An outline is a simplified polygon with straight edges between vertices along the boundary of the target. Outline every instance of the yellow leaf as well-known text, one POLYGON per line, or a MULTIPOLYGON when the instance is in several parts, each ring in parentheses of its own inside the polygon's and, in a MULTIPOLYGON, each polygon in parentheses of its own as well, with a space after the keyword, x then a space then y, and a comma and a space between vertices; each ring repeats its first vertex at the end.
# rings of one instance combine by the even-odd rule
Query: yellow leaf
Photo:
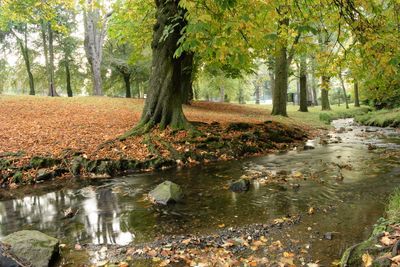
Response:
POLYGON ((372 264, 373 258, 367 253, 366 253, 362 255, 363 266, 365 267, 369 267, 373 265, 372 264))

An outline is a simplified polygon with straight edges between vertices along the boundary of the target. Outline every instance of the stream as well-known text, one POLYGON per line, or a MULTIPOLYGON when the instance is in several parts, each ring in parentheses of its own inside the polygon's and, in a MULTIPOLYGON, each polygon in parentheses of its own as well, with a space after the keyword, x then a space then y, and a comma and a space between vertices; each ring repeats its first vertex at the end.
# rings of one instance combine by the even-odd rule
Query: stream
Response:
POLYGON ((326 267, 339 258, 346 248, 367 238, 378 218, 384 216, 385 206, 388 196, 400 183, 400 129, 358 126, 351 119, 335 120, 332 125, 338 130, 331 133, 329 144, 314 140, 309 141, 316 149, 294 150, 283 153, 235 161, 221 162, 177 170, 132 175, 106 180, 82 181, 78 188, 69 188, 48 192, 42 192, 12 200, 0 201, 0 238, 21 229, 36 229, 58 238, 65 244, 112 244, 124 246, 133 243, 149 242, 160 236, 193 233, 211 233, 223 227, 241 227, 255 223, 263 223, 288 215, 302 214, 301 222, 279 232, 271 233, 275 239, 295 239, 300 241, 298 246, 308 246, 310 258, 326 267), (164 180, 170 180, 182 186, 185 195, 184 202, 162 208, 151 205, 144 195, 164 180), (253 180, 249 191, 244 193, 233 193, 226 188, 229 181, 258 172, 286 176, 285 182, 265 182, 269 176, 253 180), (65 219, 63 211, 69 208, 78 211, 72 219, 65 219), (333 233, 331 240, 324 238, 324 233, 333 233))

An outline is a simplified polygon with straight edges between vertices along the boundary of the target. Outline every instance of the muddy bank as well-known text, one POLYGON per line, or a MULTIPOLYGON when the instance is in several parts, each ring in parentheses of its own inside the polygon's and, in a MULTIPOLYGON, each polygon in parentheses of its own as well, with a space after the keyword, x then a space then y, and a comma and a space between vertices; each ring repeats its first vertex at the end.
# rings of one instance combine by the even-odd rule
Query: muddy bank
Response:
POLYGON ((231 160, 250 156, 261 155, 289 149, 295 146, 299 146, 309 135, 304 129, 288 126, 277 122, 267 121, 261 124, 233 123, 226 125, 222 125, 218 123, 195 123, 198 132, 177 131, 168 131, 164 132, 156 130, 146 135, 106 143, 99 146, 95 153, 88 154, 83 151, 66 149, 59 155, 52 154, 31 156, 27 155, 22 151, 5 153, 0 154, 0 183, 1 189, 0 198, 9 198, 10 194, 4 190, 15 189, 24 185, 32 185, 55 179, 69 179, 74 177, 83 178, 108 178, 136 172, 157 170, 194 165, 211 162, 231 160))

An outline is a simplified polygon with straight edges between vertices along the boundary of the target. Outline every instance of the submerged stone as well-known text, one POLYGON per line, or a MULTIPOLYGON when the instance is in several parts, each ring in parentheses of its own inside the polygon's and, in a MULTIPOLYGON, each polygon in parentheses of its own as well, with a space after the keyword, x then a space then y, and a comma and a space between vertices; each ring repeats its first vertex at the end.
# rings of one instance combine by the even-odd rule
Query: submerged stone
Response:
POLYGON ((29 266, 36 267, 44 267, 51 266, 59 255, 59 242, 57 239, 35 230, 23 230, 10 234, 1 240, 1 245, 2 249, 0 257, 0 263, 7 262, 11 264, 3 266, 20 266, 18 265, 12 265, 15 260, 7 256, 10 255, 25 263, 29 266), (8 248, 5 254, 4 252, 4 248, 8 248))
POLYGON ((248 191, 250 187, 250 181, 246 179, 239 179, 231 183, 229 189, 234 192, 241 192, 248 191))
POLYGON ((181 187, 178 185, 170 181, 165 181, 157 186, 157 187, 150 192, 149 195, 156 203, 165 205, 169 203, 179 202, 183 197, 183 193, 181 187))

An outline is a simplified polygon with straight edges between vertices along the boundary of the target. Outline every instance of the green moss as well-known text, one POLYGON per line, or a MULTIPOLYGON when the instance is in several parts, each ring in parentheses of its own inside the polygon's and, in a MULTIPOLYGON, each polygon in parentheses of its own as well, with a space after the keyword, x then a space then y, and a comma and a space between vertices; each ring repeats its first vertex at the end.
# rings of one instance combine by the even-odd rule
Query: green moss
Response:
POLYGON ((13 182, 17 184, 22 183, 23 181, 23 176, 22 172, 18 171, 13 175, 12 179, 12 183, 13 182))
POLYGON ((30 161, 30 166, 33 168, 49 168, 61 163, 62 162, 58 159, 49 158, 45 157, 32 157, 30 161))

